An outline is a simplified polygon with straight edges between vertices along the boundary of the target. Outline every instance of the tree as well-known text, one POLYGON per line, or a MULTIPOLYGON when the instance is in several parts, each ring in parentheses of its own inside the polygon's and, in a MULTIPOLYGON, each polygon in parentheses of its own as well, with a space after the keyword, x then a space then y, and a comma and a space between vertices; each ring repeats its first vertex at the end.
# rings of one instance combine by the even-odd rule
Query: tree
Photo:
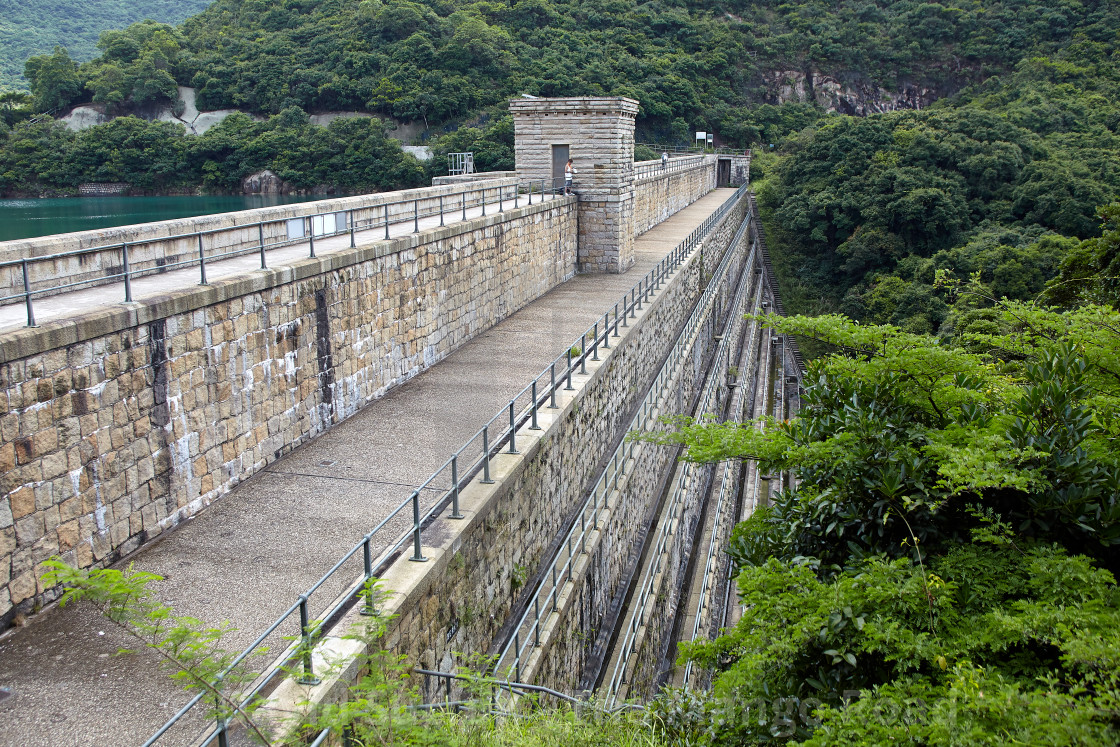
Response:
POLYGON ((23 72, 29 81, 36 108, 43 112, 51 112, 66 107, 82 93, 82 85, 77 73, 77 64, 72 60, 64 47, 57 45, 51 55, 35 56, 28 59, 23 72))

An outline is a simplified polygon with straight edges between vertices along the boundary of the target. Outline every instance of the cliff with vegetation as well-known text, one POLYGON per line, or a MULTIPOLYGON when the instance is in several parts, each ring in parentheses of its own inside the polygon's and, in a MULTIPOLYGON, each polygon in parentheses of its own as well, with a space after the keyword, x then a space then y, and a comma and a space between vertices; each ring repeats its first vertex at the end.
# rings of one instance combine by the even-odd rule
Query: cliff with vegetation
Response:
MULTIPOLYGON (((178 27, 149 22, 101 35, 98 58, 78 65, 65 48, 28 59, 26 71, 33 96, 27 100, 7 99, 9 125, 17 118, 12 112, 57 111, 88 102, 111 116, 133 114, 148 120, 162 107, 176 108, 180 85, 196 89, 198 110, 239 110, 263 119, 286 111, 289 124, 307 113, 353 111, 419 124, 434 136, 468 122, 499 122, 510 96, 625 95, 640 101, 639 140, 686 142, 693 130, 713 131, 727 145, 771 144, 828 111, 859 115, 925 107, 946 96, 1015 70, 1029 56, 1060 56, 1083 45, 1114 45, 1118 28, 1113 0, 1043 5, 1033 0, 979 0, 961 7, 938 3, 869 1, 780 3, 521 0, 510 2, 279 0, 219 0, 178 27)), ((211 189, 235 184, 253 170, 290 168, 292 178, 307 187, 315 176, 257 155, 212 159, 205 175, 188 167, 180 181, 211 189)), ((74 176, 48 171, 28 182, 25 174, 0 160, 0 191, 71 188, 74 176)), ((35 150, 25 134, 13 129, 2 150, 35 150)), ((164 141, 174 131, 152 126, 147 141, 164 141)), ((501 126, 484 138, 508 151, 499 138, 510 128, 501 126)), ((80 140, 110 138, 112 130, 97 130, 80 140)), ((298 151, 314 147, 300 134, 298 151)), ((364 164, 367 174, 380 169, 370 161, 364 164)))

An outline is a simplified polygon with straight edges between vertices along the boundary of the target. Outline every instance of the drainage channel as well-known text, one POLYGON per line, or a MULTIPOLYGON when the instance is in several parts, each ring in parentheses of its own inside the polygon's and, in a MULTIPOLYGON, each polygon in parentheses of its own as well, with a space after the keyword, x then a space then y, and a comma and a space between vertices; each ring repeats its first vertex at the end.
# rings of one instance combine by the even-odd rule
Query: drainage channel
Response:
MULTIPOLYGON (((564 604, 571 601, 601 537, 600 524, 626 507, 622 497, 631 482, 639 459, 649 458, 651 446, 627 439, 621 441, 591 490, 590 495, 549 563, 544 564, 539 583, 525 598, 524 612, 501 645, 493 648, 498 651, 495 672, 522 681, 532 681, 533 672, 540 669, 548 636, 555 632, 564 604), (589 541, 594 548, 588 551, 589 541)), ((749 213, 729 246, 689 319, 626 430, 650 430, 662 414, 680 412, 679 395, 689 368, 698 365, 697 353, 717 306, 718 290, 730 270, 745 227, 751 222, 749 213)))
MULTIPOLYGON (((673 492, 658 520, 658 531, 648 537, 651 547, 640 580, 629 603, 625 624, 620 627, 607 667, 602 674, 605 679, 599 690, 607 701, 616 704, 626 699, 636 678, 642 679, 649 691, 664 677, 660 664, 672 634, 658 638, 656 633, 674 628, 677 604, 669 599, 684 581, 692 543, 685 544, 698 518, 697 508, 703 508, 714 471, 710 466, 681 463, 673 473, 673 492), (661 654, 649 654, 650 646, 661 654), (641 667, 642 660, 655 664, 641 667)), ((705 415, 723 411, 723 394, 730 352, 735 346, 730 343, 731 335, 738 339, 744 326, 740 319, 747 310, 748 286, 755 285, 754 300, 758 302, 761 285, 750 282, 755 278, 754 267, 758 261, 757 245, 752 245, 749 256, 739 276, 730 313, 725 321, 724 332, 709 367, 700 403, 693 415, 705 415)), ((745 222, 735 240, 738 244, 749 227, 745 222)))

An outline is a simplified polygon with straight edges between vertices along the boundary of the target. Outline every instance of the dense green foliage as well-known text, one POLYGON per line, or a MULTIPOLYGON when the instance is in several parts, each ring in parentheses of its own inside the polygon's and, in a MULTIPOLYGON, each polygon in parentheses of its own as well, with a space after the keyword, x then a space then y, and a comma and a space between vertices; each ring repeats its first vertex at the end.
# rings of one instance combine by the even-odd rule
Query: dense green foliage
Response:
POLYGON ((24 76, 24 63, 30 56, 48 54, 58 45, 64 46, 72 57, 79 61, 91 60, 98 52, 96 45, 100 33, 112 29, 120 29, 145 19, 154 19, 166 23, 177 23, 202 10, 210 0, 86 0, 80 3, 69 0, 0 0, 0 89, 23 87, 27 82, 24 76))
POLYGON ((239 179, 267 168, 297 189, 357 191, 361 189, 397 189, 424 185, 427 176, 422 163, 402 151, 398 142, 385 136, 385 125, 378 119, 338 119, 325 128, 312 125, 305 113, 295 107, 257 123, 244 114, 235 114, 201 136, 185 136, 181 125, 122 117, 77 134, 50 119, 13 128, 6 147, 0 150, 0 193, 36 193, 73 190, 83 182, 125 182, 138 190, 157 192, 194 189, 199 185, 215 191, 240 191, 239 179))
POLYGON ((811 744, 949 743, 1112 744, 1120 735, 1120 596, 1114 575, 1120 568, 1120 367, 1120 314, 1108 306, 1089 306, 1063 312, 1008 301, 988 309, 986 323, 947 339, 852 323, 841 317, 766 319, 779 331, 819 339, 838 352, 811 363, 799 417, 760 429, 732 424, 684 424, 670 440, 687 444, 691 460, 756 457, 763 472, 795 471, 797 487, 776 494, 736 530, 729 552, 737 564, 744 611, 738 626, 714 642, 692 646, 685 653, 718 672, 712 699, 686 705, 668 698, 661 706, 668 730, 718 745, 795 738, 811 744))
MULTIPOLYGON (((817 167, 785 169, 770 202, 789 212, 778 217, 795 231, 790 243, 804 242, 814 269, 802 274, 811 284, 843 268, 847 287, 862 282, 868 272, 909 255, 951 248, 986 225, 1023 224, 1019 244, 1037 238, 1037 225, 1087 238, 1093 226, 1092 210, 1112 197, 1116 120, 1115 41, 1120 21, 1111 0, 1041 6, 1034 0, 981 0, 963 7, 922 2, 754 3, 517 0, 505 2, 279 0, 219 0, 177 28, 149 21, 100 35, 98 58, 79 65, 62 49, 27 60, 33 108, 42 112, 89 101, 113 114, 148 113, 177 103, 177 84, 194 86, 199 109, 234 108, 268 116, 288 111, 360 110, 403 121, 421 121, 433 131, 493 118, 495 125, 454 137, 454 144, 435 145, 439 154, 458 147, 478 149, 480 166, 510 162, 508 129, 503 127, 505 100, 522 92, 545 96, 612 94, 640 100, 639 139, 686 142, 694 128, 714 131, 729 145, 779 144, 788 133, 812 128, 784 151, 817 167), (829 76, 869 103, 884 89, 927 100, 966 88, 964 108, 847 122, 826 117, 810 96, 821 75, 829 76), (810 103, 797 103, 781 92, 789 74, 808 76, 810 103), (989 78, 1014 72, 1012 85, 989 78), (856 145, 844 159, 834 156, 850 142, 856 145)), ((209 186, 234 183, 243 169, 210 172, 209 186)), ((1060 259, 1050 246, 1032 260, 1049 268, 1060 259)), ((866 282, 845 310, 859 317, 866 282)), ((45 189, 66 189, 69 183, 38 179, 45 189)), ((312 152, 319 146, 301 139, 298 150, 312 152)), ((842 111, 854 106, 845 98, 833 103, 842 111)), ((934 302, 930 325, 942 322, 934 302)), ((0 143, 0 151, 29 144, 0 143)))
MULTIPOLYGON (((994 298, 1033 299, 1060 270, 1066 278, 1106 273, 1117 252, 1098 237, 1103 219, 1115 225, 1116 213, 1101 214, 1101 207, 1120 196, 1120 74, 1115 45, 1084 44, 1066 51, 1062 58, 1029 58, 1012 75, 977 86, 922 112, 900 112, 859 119, 832 116, 784 143, 783 156, 764 166, 770 179, 760 193, 772 239, 781 254, 787 301, 794 310, 809 312, 837 310, 864 322, 901 324, 912 331, 951 334, 958 321, 950 293, 936 284, 937 270, 947 270, 959 280, 977 274, 994 298)), ((1080 291, 1070 287, 1049 299, 1069 303, 1080 291)))

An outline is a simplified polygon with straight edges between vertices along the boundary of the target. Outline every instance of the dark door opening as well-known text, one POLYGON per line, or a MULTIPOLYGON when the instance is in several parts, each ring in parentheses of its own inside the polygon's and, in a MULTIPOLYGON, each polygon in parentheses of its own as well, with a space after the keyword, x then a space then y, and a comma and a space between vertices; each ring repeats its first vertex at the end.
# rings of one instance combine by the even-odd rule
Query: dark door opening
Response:
POLYGON ((564 185, 564 175, 566 162, 569 158, 569 145, 565 144, 554 144, 552 147, 552 187, 555 189, 563 189, 564 185))
POLYGON ((717 187, 726 187, 730 186, 731 172, 731 159, 719 158, 717 164, 717 187))

